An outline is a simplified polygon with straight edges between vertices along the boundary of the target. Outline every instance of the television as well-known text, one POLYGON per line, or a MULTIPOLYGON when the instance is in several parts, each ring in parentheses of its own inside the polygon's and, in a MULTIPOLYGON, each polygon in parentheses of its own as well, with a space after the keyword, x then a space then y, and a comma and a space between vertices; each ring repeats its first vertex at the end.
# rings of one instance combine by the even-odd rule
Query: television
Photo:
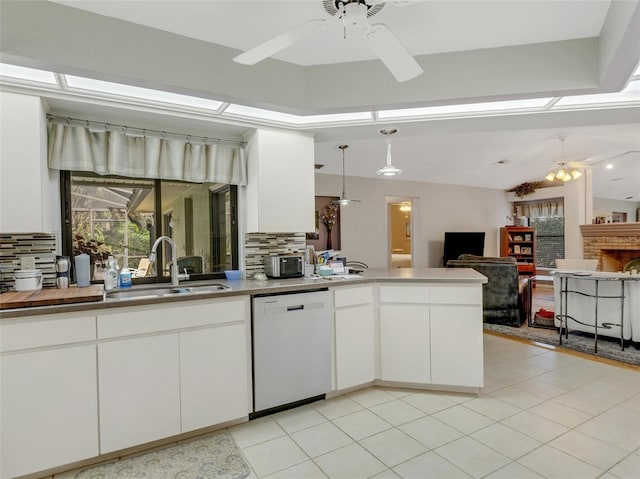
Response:
POLYGON ((445 232, 444 243, 444 249, 442 262, 443 267, 446 267, 448 261, 452 259, 458 259, 459 256, 463 254, 471 254, 479 256, 484 256, 484 246, 485 232, 445 232))

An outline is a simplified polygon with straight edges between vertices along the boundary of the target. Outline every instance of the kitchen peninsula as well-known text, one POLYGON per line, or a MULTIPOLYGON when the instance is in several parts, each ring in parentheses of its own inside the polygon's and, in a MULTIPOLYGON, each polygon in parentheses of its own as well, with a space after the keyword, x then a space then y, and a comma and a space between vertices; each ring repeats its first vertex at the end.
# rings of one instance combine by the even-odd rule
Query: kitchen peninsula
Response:
POLYGON ((304 292, 329 289, 333 300, 333 341, 331 396, 374 384, 477 393, 483 384, 482 317, 482 285, 487 279, 472 269, 399 269, 395 270, 366 270, 361 278, 219 281, 231 288, 212 292, 133 299, 2 310, 0 324, 0 356, 2 372, 2 479, 31 475, 35 476, 114 457, 152 445, 161 444, 247 420, 252 408, 251 298, 256 295, 304 292))

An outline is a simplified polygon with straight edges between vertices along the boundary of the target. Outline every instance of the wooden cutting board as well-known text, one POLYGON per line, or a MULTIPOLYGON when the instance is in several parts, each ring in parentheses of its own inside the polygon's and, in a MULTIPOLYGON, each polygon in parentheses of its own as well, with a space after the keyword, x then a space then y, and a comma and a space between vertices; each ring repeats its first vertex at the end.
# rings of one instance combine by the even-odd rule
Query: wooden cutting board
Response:
POLYGON ((103 301, 104 286, 101 284, 79 288, 74 286, 62 289, 52 288, 46 288, 34 291, 21 291, 23 292, 11 291, 0 294, 0 309, 7 309, 31 307, 86 302, 103 301))

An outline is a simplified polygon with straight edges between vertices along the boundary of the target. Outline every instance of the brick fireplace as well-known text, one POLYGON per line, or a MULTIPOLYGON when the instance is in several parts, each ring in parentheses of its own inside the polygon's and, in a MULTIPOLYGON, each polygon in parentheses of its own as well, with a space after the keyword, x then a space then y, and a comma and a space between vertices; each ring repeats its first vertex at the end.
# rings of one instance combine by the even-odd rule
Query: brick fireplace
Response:
POLYGON ((629 261, 640 258, 640 223, 612 223, 608 224, 580 225, 583 237, 583 259, 598 259, 598 271, 607 271, 611 272, 622 271, 629 261))

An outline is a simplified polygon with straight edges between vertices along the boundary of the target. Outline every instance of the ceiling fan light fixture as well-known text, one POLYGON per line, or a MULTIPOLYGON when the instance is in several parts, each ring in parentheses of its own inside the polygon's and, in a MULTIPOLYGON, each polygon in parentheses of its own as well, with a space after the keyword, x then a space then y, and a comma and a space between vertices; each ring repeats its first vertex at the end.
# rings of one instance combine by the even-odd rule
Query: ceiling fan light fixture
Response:
POLYGON ((583 173, 577 169, 573 169, 570 174, 573 180, 577 180, 579 178, 583 175, 583 173))
POLYGON ((555 176, 556 176, 556 179, 567 181, 565 179, 567 175, 567 173, 566 169, 562 168, 560 168, 557 172, 555 176))
POLYGON ((379 132, 387 137, 387 151, 386 162, 385 166, 377 170, 377 175, 382 176, 396 176, 402 173, 402 170, 393 166, 392 162, 391 153, 391 146, 389 138, 390 135, 395 134, 398 130, 394 128, 389 129, 385 129, 381 130, 379 132))
POLYGON ((556 172, 552 171, 545 177, 546 180, 551 182, 555 180, 555 173, 556 172))

